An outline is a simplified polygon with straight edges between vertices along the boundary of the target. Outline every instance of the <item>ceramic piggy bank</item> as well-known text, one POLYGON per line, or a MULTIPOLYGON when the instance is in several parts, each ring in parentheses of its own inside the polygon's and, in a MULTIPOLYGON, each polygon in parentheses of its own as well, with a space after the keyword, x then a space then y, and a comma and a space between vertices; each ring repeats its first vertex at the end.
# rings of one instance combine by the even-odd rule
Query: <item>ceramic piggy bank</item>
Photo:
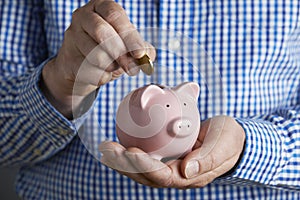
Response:
POLYGON ((151 84, 137 89, 130 93, 123 99, 118 108, 116 116, 116 130, 117 136, 121 144, 126 147, 137 147, 150 154, 152 157, 157 159, 179 157, 183 156, 191 150, 196 141, 200 127, 200 120, 199 111, 197 105, 197 101, 199 94, 199 84, 192 82, 185 82, 173 88, 166 87, 159 85, 151 84))

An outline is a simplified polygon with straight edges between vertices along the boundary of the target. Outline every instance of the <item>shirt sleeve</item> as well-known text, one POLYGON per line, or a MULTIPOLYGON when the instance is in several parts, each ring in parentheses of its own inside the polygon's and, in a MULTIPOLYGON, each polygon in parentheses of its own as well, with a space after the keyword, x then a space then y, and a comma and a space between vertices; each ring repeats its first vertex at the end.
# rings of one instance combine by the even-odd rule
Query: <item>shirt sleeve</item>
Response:
POLYGON ((35 71, 19 76, 14 76, 7 78, 1 77, 1 85, 0 94, 1 98, 0 103, 0 129, 1 133, 0 138, 0 162, 2 166, 11 165, 16 165, 35 162, 46 159, 65 147, 77 133, 77 129, 81 125, 86 114, 81 117, 71 121, 68 120, 57 111, 45 98, 39 89, 38 84, 42 68, 47 61, 44 61, 35 71))
POLYGON ((244 151, 240 161, 233 173, 227 176, 222 180, 218 180, 217 182, 240 184, 248 185, 255 183, 262 186, 274 187, 284 189, 300 191, 300 105, 279 109, 270 114, 251 119, 244 119, 238 118, 236 119, 244 129, 246 134, 246 142, 244 151))
MULTIPOLYGON (((43 66, 52 58, 47 58, 53 52, 49 52, 44 25, 44 6, 42 1, 36 0, 22 2, 18 1, 4 1, 0 3, 0 32, 0 113, 0 165, 5 166, 29 164, 47 159, 65 147, 73 139, 89 112, 89 110, 71 122, 63 116, 48 102, 39 89, 39 82, 43 66)), ((88 107, 91 110, 93 106, 88 107)))

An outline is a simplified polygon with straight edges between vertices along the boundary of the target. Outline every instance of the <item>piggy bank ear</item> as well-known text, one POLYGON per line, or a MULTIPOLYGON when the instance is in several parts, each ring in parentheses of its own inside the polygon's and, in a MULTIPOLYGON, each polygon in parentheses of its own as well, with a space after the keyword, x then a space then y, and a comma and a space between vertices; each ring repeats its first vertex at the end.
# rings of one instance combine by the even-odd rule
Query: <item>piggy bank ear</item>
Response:
POLYGON ((159 87, 160 86, 154 85, 150 85, 146 87, 144 91, 143 91, 141 95, 140 104, 143 110, 149 103, 151 103, 152 98, 153 99, 158 97, 156 96, 159 95, 160 95, 164 93, 164 90, 159 87))
POLYGON ((200 90, 200 88, 198 84, 194 82, 185 82, 175 87, 174 90, 175 91, 180 94, 186 95, 190 95, 191 96, 195 99, 197 100, 199 96, 200 90))

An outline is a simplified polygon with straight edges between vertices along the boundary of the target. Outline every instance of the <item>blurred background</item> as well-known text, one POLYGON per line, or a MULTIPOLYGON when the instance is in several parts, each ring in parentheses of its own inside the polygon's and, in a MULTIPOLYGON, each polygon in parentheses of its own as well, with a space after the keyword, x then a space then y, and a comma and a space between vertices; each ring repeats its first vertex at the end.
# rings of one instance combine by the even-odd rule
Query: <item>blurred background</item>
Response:
POLYGON ((18 169, 16 168, 0 168, 0 199, 3 200, 20 200, 16 194, 15 191, 14 185, 15 177, 18 171, 18 169))

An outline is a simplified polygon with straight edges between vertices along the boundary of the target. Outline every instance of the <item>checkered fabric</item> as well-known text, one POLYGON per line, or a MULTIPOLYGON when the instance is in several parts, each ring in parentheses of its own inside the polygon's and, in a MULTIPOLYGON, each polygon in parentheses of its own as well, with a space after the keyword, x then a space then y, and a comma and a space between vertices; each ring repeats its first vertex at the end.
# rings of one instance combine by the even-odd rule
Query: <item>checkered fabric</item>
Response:
POLYGON ((300 2, 296 0, 214 0, 119 0, 133 24, 139 29, 144 38, 157 47, 157 59, 155 63, 155 74, 151 77, 147 77, 141 73, 135 77, 123 77, 101 88, 93 105, 88 112, 79 118, 69 122, 49 104, 40 91, 38 84, 43 65, 56 54, 62 42, 64 33, 70 23, 72 11, 85 4, 85 0, 34 0, 28 1, 16 0, 2 1, 0 3, 0 146, 0 162, 2 166, 18 165, 22 167, 16 181, 16 192, 24 199, 101 199, 210 199, 300 199, 300 14, 300 2), (201 90, 198 102, 201 120, 220 114, 234 116, 246 132, 246 146, 240 161, 234 171, 226 176, 218 178, 212 183, 203 188, 183 190, 171 189, 155 189, 138 184, 101 164, 98 160, 100 156, 96 146, 103 140, 117 140, 115 133, 115 111, 122 97, 135 88, 153 82, 171 86, 178 84, 184 81, 194 81, 199 83, 201 90))

